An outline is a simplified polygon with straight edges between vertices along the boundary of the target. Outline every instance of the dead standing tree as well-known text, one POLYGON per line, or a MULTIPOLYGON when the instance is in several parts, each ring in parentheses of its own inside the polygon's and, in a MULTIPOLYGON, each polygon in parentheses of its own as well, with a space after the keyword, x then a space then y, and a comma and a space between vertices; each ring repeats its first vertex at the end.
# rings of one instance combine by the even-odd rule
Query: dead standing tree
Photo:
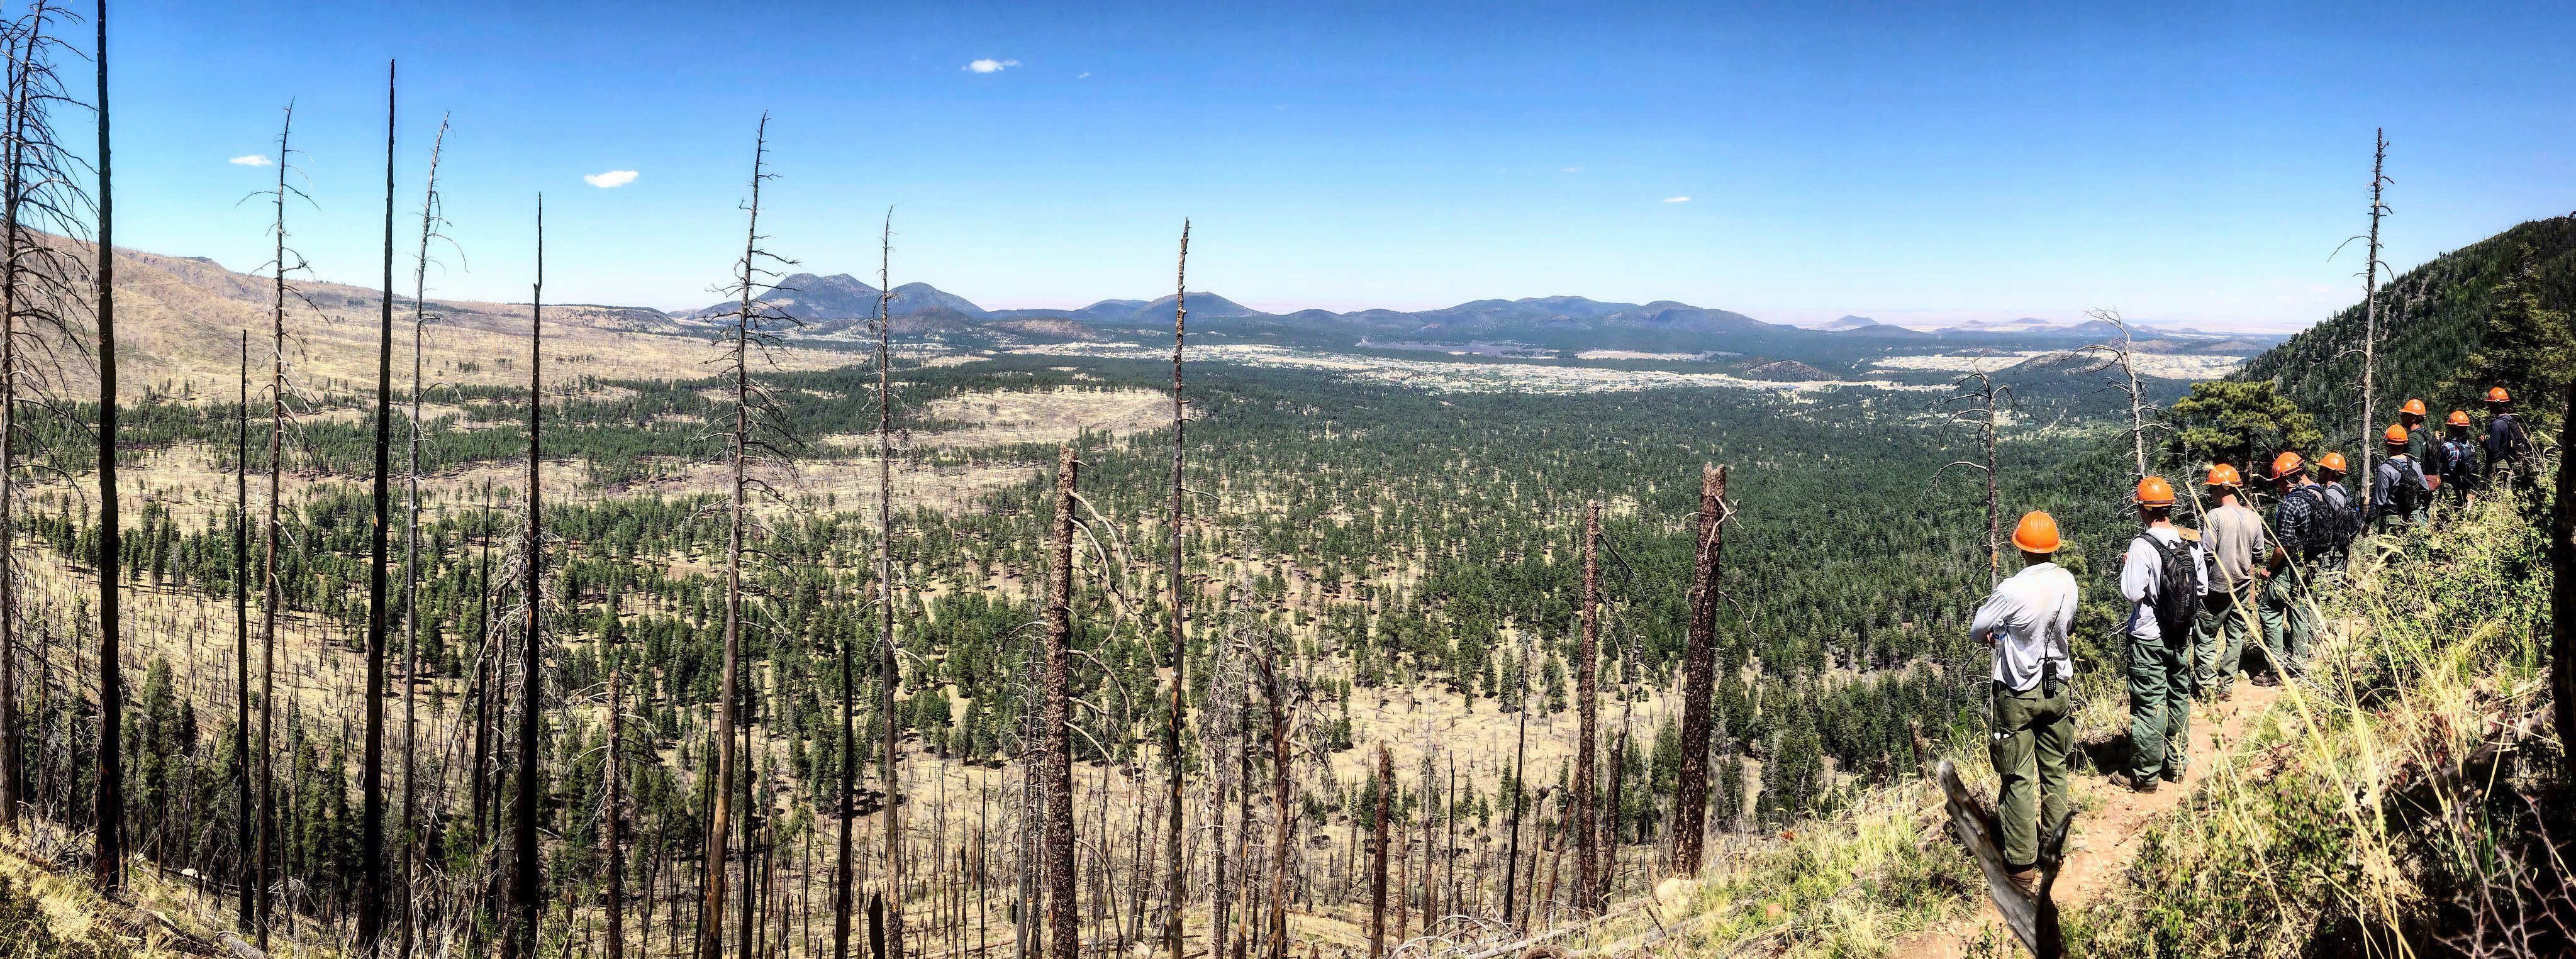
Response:
POLYGON ((2149 472, 2145 441, 2150 431, 2161 427, 2149 419, 2161 409, 2147 400, 2145 385, 2133 362, 2134 342, 2131 331, 2122 315, 2114 309, 2087 310, 2088 317, 2112 325, 2120 332, 2120 340, 2085 347, 2080 351, 2103 357, 2104 361, 2095 371, 2106 371, 2116 366, 2120 375, 2109 379, 2110 388, 2120 390, 2127 401, 2131 423, 2129 432, 2133 442, 2135 479, 2143 479, 2149 472))
POLYGON ((2390 212, 2383 202, 2383 188, 2391 182, 2383 173, 2387 143, 2383 129, 2376 130, 2371 188, 2370 225, 2366 238, 2364 299, 2365 329, 2360 351, 2362 356, 2361 397, 2356 433, 2360 461, 2353 477, 2362 482, 2375 475, 2372 471, 2373 443, 2370 439, 2375 427, 2375 353, 2378 312, 2376 274, 2383 265, 2380 259, 2380 225, 2382 218, 2390 212))
POLYGON ((1595 789, 1594 776, 1597 740, 1598 581, 1601 504, 1597 499, 1586 503, 1582 553, 1583 575, 1577 657, 1578 738, 1572 786, 1572 827, 1576 853, 1576 874, 1573 893, 1577 915, 1588 915, 1598 907, 1600 878, 1596 871, 1595 789))
POLYGON ((59 415, 71 405, 51 400, 67 385, 57 348, 81 351, 76 318, 92 296, 85 269, 69 246, 45 241, 44 233, 70 237, 82 231, 92 204, 78 176, 82 164, 57 137, 50 118, 55 107, 81 105, 66 92, 55 64, 69 46, 52 28, 71 15, 47 2, 38 2, 3 31, 9 37, 4 158, 0 157, 0 306, 0 829, 13 828, 26 796, 25 750, 16 699, 20 583, 14 545, 22 406, 59 415))
POLYGON ((1165 856, 1167 864, 1165 946, 1169 959, 1183 959, 1182 911, 1185 901, 1183 847, 1183 768, 1180 731, 1183 720, 1186 677, 1184 630, 1187 611, 1183 565, 1184 484, 1186 406, 1184 396, 1183 363, 1186 327, 1186 266, 1190 227, 1185 217, 1178 257, 1172 363, 1172 428, 1173 456, 1168 513, 1166 522, 1169 545, 1169 661, 1172 672, 1163 754, 1168 770, 1168 815, 1165 856))
POLYGON ((99 0, 96 15, 96 101, 98 148, 97 171, 96 315, 99 380, 98 469, 101 532, 99 546, 99 654, 96 681, 100 690, 94 823, 95 831, 94 880, 101 891, 113 895, 121 891, 123 862, 122 704, 119 595, 121 538, 116 469, 117 412, 114 319, 112 172, 106 2, 99 0))
POLYGON ((1984 370, 1972 370, 1953 381, 1963 390, 1937 402, 1936 408, 1950 408, 1954 404, 1969 404, 1950 411, 1953 418, 1973 425, 1979 432, 1985 462, 1956 461, 1946 465, 1934 475, 1935 480, 1952 468, 1964 468, 1979 471, 1985 480, 1986 542, 1989 552, 1990 586, 2000 580, 2000 520, 1996 465, 1996 436, 2004 405, 2011 402, 2011 387, 1997 384, 1984 370))
MULTIPOLYGON (((1990 588, 2000 581, 2000 508, 1997 489, 1996 438, 2001 408, 1999 402, 2009 403, 2011 396, 2010 387, 1996 384, 1984 370, 1973 370, 1955 379, 1954 384, 1967 388, 1935 403, 1939 409, 1962 403, 1969 404, 1950 411, 1953 418, 1973 424, 1979 431, 1985 462, 1955 461, 1936 471, 1935 481, 1952 468, 1963 468, 1979 471, 1985 480, 1986 541, 1989 551, 1990 588)), ((1997 715, 1993 684, 1980 682, 1985 687, 1988 718, 1991 723, 1997 715)), ((1971 670, 1970 674, 1982 677, 1984 673, 1971 670)))
POLYGON ((1385 920, 1388 888, 1388 851, 1390 839, 1391 799, 1394 787, 1391 753, 1387 745, 1381 741, 1378 751, 1372 845, 1370 942, 1369 959, 1384 959, 1385 920))
POLYGON ((544 716, 541 710, 543 685, 543 558, 541 484, 543 218, 541 193, 536 206, 536 274, 532 285, 529 393, 528 399, 526 521, 521 560, 524 582, 523 634, 520 655, 520 716, 518 734, 513 846, 515 857, 512 903, 515 914, 504 942, 504 959, 535 958, 539 942, 541 868, 538 829, 540 787, 546 773, 538 759, 544 716))
POLYGON ((606 959, 624 959, 624 864, 621 848, 621 813, 622 717, 619 694, 624 651, 612 652, 616 659, 609 671, 606 708, 608 727, 602 771, 602 804, 599 819, 599 843, 606 857, 602 905, 606 924, 606 959))
POLYGON ((268 486, 264 522, 262 658, 259 746, 260 775, 257 847, 255 855, 257 947, 265 953, 273 919, 272 876, 278 851, 275 800, 277 751, 274 736, 274 697, 277 633, 283 597, 279 568, 281 543, 282 467, 286 427, 290 419, 284 358, 286 341, 283 318, 290 291, 284 274, 306 268, 303 259, 288 248, 285 209, 288 196, 310 199, 289 182, 293 104, 286 106, 279 139, 278 177, 275 189, 266 193, 274 203, 273 237, 275 242, 272 309, 272 378, 268 393, 271 407, 268 453, 268 486))
POLYGON ((383 927, 384 887, 383 831, 385 807, 382 783, 389 528, 394 287, 395 159, 395 67, 388 62, 386 180, 382 253, 383 281, 376 387, 364 702, 364 735, 361 777, 362 824, 359 840, 361 864, 357 909, 356 950, 370 956, 376 953, 383 927))
POLYGON ((1708 754, 1714 717, 1710 699, 1714 677, 1715 644, 1714 627, 1719 586, 1723 525, 1729 511, 1724 502, 1727 469, 1722 466, 1704 464, 1690 600, 1691 612, 1684 655, 1682 754, 1676 793, 1673 829, 1674 870, 1677 875, 1694 876, 1701 869, 1708 788, 1708 754))
POLYGON ((1047 942, 1050 959, 1080 959, 1080 944, 1077 911, 1070 743, 1071 605, 1073 512, 1078 462, 1073 446, 1061 446, 1054 495, 1054 518, 1048 549, 1049 564, 1044 622, 1043 712, 1039 731, 1045 754, 1044 840, 1047 942))
POLYGON ((437 231, 444 222, 437 185, 437 170, 449 121, 443 115, 429 161, 421 221, 420 243, 416 257, 409 432, 406 475, 407 524, 403 610, 405 626, 403 717, 404 735, 402 816, 403 854, 402 913, 398 955, 411 955, 419 914, 414 893, 424 840, 418 822, 416 689, 418 685, 420 474, 420 450, 425 438, 421 423, 424 329, 427 319, 425 283, 432 239, 444 237, 437 231))
POLYGON ((730 430, 724 433, 729 468, 725 586, 724 653, 717 722, 716 782, 710 787, 697 952, 701 959, 721 959, 728 830, 739 746, 736 722, 740 707, 742 608, 742 563, 747 525, 746 498, 755 487, 767 488, 746 473, 751 458, 777 449, 755 431, 780 433, 774 402, 749 374, 755 356, 764 360, 778 341, 771 327, 791 321, 756 295, 774 273, 764 263, 792 264, 762 249, 758 225, 761 186, 774 175, 765 171, 767 114, 762 115, 756 134, 754 165, 749 184, 745 249, 727 292, 739 298, 722 336, 722 359, 728 369, 735 407, 730 430))
POLYGON ((879 604, 879 703, 882 728, 883 826, 887 900, 884 921, 884 951, 873 959, 901 959, 903 952, 903 861, 900 843, 899 794, 900 771, 897 754, 898 723, 894 711, 894 692, 899 676, 893 621, 895 610, 892 587, 891 524, 891 465, 892 457, 890 371, 890 252, 891 212, 889 208, 881 236, 881 271, 875 323, 878 339, 878 442, 879 490, 876 571, 879 604))

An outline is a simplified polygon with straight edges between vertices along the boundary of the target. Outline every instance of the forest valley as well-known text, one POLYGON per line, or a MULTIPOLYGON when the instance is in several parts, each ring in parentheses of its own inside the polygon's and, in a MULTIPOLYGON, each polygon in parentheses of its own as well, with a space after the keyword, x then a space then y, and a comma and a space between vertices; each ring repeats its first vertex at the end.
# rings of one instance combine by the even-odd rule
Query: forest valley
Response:
MULTIPOLYGON (((1974 866, 1926 812, 1923 771, 1944 755, 1983 767, 1986 657, 1967 620, 2005 564, 1997 518, 2051 510, 2085 595, 2075 632, 2085 771, 2119 742, 2117 556, 2135 529, 2123 493, 2139 475, 2350 445, 2356 405, 2461 393, 2501 366, 2535 399, 2560 392, 2500 349, 2564 355, 2570 231, 2546 220, 2392 282, 2467 332, 2475 356, 2433 369, 2412 351, 2372 399, 2279 359, 2381 334, 2336 319, 2215 382, 2143 374, 2125 334, 2088 350, 1823 387, 1442 391, 1322 369, 1192 361, 1183 231, 1169 358, 955 352, 879 308, 862 337, 815 342, 775 307, 758 201, 769 144, 756 140, 731 311, 689 334, 632 330, 614 308, 545 305, 499 306, 426 298, 440 218, 433 143, 417 216, 396 226, 390 115, 384 289, 309 282, 290 246, 292 122, 279 132, 275 259, 261 277, 113 247, 106 124, 93 157, 54 143, 49 121, 82 19, 41 3, 11 21, 0 373, 0 954, 1015 957, 1564 956, 1649 950, 1883 954, 1982 900, 1974 866), (118 310, 179 324, 141 333, 151 350, 119 353, 118 310)), ((2393 709, 2394 674, 2435 660, 2485 681, 2458 701, 2545 713, 2546 608, 2553 465, 2541 484, 2368 557, 2353 596, 2430 602, 2390 621, 2336 604, 2326 662, 2380 663, 2375 680, 2314 692, 2393 709), (2427 635, 2416 659, 2375 655, 2372 625, 2409 617, 2478 636, 2480 655, 2427 635)), ((2234 915, 2251 952, 2280 955, 2348 927, 2384 943, 2445 943, 2496 889, 2530 889, 2536 916, 2569 917, 2564 866, 2522 839, 2566 781, 2526 761, 2461 809, 2505 809, 2442 877, 2511 861, 2508 878, 2440 888, 2395 854, 2362 864, 2384 916, 2313 889, 2234 915)), ((2069 928, 2094 953, 2144 949, 2155 895, 2180 902, 2209 847, 2166 842, 2126 890, 2069 928)), ((2337 758, 2331 723, 2371 723, 2362 707, 2245 734, 2337 758)), ((2441 796, 2466 795, 2454 764, 2415 769, 2441 796)), ((2511 726, 2525 753, 2562 749, 2539 721, 2511 726)), ((2272 749, 2263 775, 2297 776, 2300 757, 2272 749)), ((2335 786, 2300 814, 2340 823, 2335 786)), ((2397 303, 2372 324, 2431 326, 2397 303)), ((2416 828, 2372 813, 2362 834, 2416 828)))

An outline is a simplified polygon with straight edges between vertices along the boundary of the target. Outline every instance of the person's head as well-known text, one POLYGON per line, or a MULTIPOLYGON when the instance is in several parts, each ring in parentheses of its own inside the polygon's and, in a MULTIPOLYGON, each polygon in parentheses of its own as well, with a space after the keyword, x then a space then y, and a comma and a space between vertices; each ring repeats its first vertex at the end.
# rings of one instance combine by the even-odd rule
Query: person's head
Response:
POLYGON ((2307 465, 2302 456, 2294 451, 2284 451, 2276 455, 2272 463, 2270 473, 2272 479, 2282 490, 2299 485, 2306 480, 2307 465))
POLYGON ((2169 521, 2172 508, 2175 502, 2175 492, 2171 484, 2161 476, 2149 475, 2139 481, 2133 494, 2141 520, 2151 525, 2169 521))
POLYGON ((2400 422, 2410 427, 2422 422, 2427 415, 2427 407, 2421 399, 2410 398, 2402 405, 2400 413, 2400 422))
POLYGON ((2405 453, 2409 442, 2410 433, 2406 424, 2391 424, 2382 435, 2391 456, 2401 455, 2405 453))
POLYGON ((2026 566, 2053 562, 2055 553, 2061 548, 2061 538, 2056 522, 2049 513, 2034 510, 2027 513, 2019 520, 2011 536, 2012 543, 2020 553, 2026 566))
POLYGON ((2473 425, 2469 416, 2464 410, 2453 410, 2447 416, 2445 422, 2446 429, 2449 435, 2456 437, 2466 436, 2473 425))
POLYGON ((2349 470, 2347 459, 2338 451, 2329 451, 2318 460, 2317 467, 2321 478, 2327 482, 2338 482, 2349 470))
POLYGON ((2242 481, 2240 473, 2233 465, 2221 462, 2212 464, 2208 472, 2205 483, 2213 497, 2227 502, 2241 491, 2242 481))
POLYGON ((2511 404, 2511 398, 2509 393, 2504 387, 2496 386, 2489 389, 2484 398, 2485 405, 2491 414, 2499 414, 2508 412, 2511 404))

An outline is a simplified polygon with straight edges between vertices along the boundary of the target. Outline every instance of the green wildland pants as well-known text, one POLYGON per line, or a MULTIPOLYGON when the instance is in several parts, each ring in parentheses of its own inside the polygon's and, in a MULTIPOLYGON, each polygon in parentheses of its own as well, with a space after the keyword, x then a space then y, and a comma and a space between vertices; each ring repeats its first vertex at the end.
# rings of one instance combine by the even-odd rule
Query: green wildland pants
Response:
POLYGON ((2248 641, 2260 629, 2255 607, 2254 577, 2249 576, 2226 591, 2213 591, 2203 597, 2199 626, 2196 632, 2196 690, 2205 693, 2222 693, 2231 691, 2248 641))
POLYGON ((2003 851, 2008 865, 2021 866, 2036 862, 2040 832, 2068 816, 2068 759, 2073 740, 2071 685, 2061 679, 2054 697, 2043 696, 2042 684, 2018 693, 1997 682, 1994 687, 1996 717, 1990 755, 2000 780, 1997 805, 2002 832, 2003 851))
POLYGON ((2312 568, 2286 567, 2263 583, 2258 606, 2264 645, 2265 665, 2274 675, 2285 677, 2299 675, 2313 639, 2314 621, 2306 601, 2308 591, 2300 582, 2315 573, 2312 568))
POLYGON ((2128 661, 2128 687, 2130 710, 2130 775, 2141 783, 2168 771, 2178 780, 2188 765, 2192 638, 2188 629, 2179 634, 2155 639, 2130 638, 2128 661))

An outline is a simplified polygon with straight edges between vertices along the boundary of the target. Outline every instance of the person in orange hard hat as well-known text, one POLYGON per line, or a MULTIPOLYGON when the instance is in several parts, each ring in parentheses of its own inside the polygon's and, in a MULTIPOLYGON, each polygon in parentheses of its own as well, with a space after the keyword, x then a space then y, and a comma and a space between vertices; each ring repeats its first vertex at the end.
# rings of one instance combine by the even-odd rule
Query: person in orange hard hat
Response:
POLYGON ((2073 744, 2070 632, 2078 602, 2079 588, 2073 575, 2053 562, 2062 540, 2051 515, 2034 510, 2019 519, 2011 538, 2023 561, 2022 571, 1998 584, 1976 613, 1971 626, 1972 637, 1992 648, 1991 684, 1993 708, 1990 754, 2000 781, 1997 802, 2006 867, 2027 892, 2035 891, 2040 836, 2068 816, 2068 760, 2073 744))
POLYGON ((2129 545, 2119 579, 2120 592, 2132 607, 2126 623, 2130 753, 2125 767, 2110 774, 2111 782, 2142 792, 2154 792, 2160 779, 2179 782, 2187 772, 2192 652, 2200 602, 2210 586, 2201 545, 2186 540, 2170 520, 2176 494, 2168 480, 2151 474, 2139 480, 2132 497, 2144 529, 2129 545))
POLYGON ((2512 408, 2513 398, 2504 387, 2496 386, 2486 392, 2484 402, 2489 418, 2483 443, 2488 486, 2500 492, 2508 491, 2518 485, 2527 485, 2535 462, 2533 444, 2526 428, 2512 408))
POLYGON ((2474 487, 2481 474, 2479 463, 2480 446, 2472 434, 2473 424, 2467 412, 2453 409, 2446 417, 2444 435, 2433 448, 2435 460, 2430 466, 2439 479, 2436 489, 2439 497, 2459 508, 2475 501, 2474 487))
POLYGON ((2349 462, 2340 451, 2328 451, 2316 461, 2317 484, 2327 502, 2328 514, 2324 527, 2329 542, 2319 561, 2320 586, 2331 586, 2339 581, 2348 561, 2350 543, 2360 532, 2360 515, 2355 500, 2343 481, 2349 470, 2349 462))
POLYGON ((2406 452, 2421 468, 2432 463, 2432 449, 2434 434, 2424 429, 2430 409, 2421 399, 2409 398, 2401 407, 2397 422, 2408 431, 2409 440, 2406 452))
POLYGON ((2402 424, 2391 424, 2383 435, 2388 456, 2377 467, 2370 502, 2370 511, 2375 529, 2384 533, 2424 524, 2433 490, 2420 461, 2407 452, 2415 436, 2402 424))
POLYGON ((2217 463, 2210 467, 2204 484, 2216 506, 2205 510, 2200 543, 2209 556, 2211 583, 2201 605, 2195 652, 2195 687, 2202 695, 2222 700, 2230 698, 2246 641, 2257 629, 2255 602, 2255 564, 2265 557, 2265 523, 2262 515, 2242 504, 2243 484, 2239 471, 2231 464, 2217 463))
POLYGON ((2257 615, 2262 631, 2260 654, 2262 669, 2246 666, 2256 685, 2270 686, 2299 675, 2313 636, 2313 622, 2300 601, 2310 590, 2318 561, 2340 528, 2322 488, 2310 479, 2308 463, 2297 452, 2286 451, 2275 456, 2269 474, 2279 494, 2270 526, 2274 546, 2257 573, 2257 615))

